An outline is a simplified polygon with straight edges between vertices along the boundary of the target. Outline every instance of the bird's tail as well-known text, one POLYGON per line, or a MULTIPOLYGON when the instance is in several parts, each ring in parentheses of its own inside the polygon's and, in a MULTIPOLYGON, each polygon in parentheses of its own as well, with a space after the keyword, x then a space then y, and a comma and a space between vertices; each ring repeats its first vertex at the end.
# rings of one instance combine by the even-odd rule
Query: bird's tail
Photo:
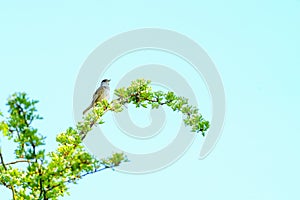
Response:
POLYGON ((88 110, 92 108, 93 105, 91 104, 90 106, 86 108, 83 112, 83 115, 85 115, 85 114, 88 110))

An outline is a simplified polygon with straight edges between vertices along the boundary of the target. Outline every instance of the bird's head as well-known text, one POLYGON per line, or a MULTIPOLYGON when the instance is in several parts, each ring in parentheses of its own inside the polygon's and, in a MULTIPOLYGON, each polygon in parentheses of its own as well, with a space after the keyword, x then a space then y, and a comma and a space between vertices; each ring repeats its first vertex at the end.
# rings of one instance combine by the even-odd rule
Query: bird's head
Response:
POLYGON ((101 86, 108 86, 110 81, 112 80, 109 79, 104 79, 103 81, 102 79, 101 86))

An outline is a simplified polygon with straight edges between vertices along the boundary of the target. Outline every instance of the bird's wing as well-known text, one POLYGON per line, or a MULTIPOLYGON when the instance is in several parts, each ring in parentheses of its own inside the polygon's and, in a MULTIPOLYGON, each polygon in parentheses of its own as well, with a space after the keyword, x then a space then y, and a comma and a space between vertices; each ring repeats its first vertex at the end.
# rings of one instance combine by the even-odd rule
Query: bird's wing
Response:
POLYGON ((103 96, 104 89, 103 91, 101 87, 99 87, 95 92, 93 96, 93 105, 97 100, 98 99, 102 97, 100 96, 103 96))

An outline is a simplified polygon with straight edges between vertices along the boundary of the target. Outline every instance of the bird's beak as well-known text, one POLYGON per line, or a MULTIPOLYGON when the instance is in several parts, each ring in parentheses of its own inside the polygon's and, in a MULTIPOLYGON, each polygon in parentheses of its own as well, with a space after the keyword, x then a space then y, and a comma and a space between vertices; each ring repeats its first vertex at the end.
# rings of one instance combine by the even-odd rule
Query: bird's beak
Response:
POLYGON ((110 79, 107 81, 110 82, 112 80, 110 79))

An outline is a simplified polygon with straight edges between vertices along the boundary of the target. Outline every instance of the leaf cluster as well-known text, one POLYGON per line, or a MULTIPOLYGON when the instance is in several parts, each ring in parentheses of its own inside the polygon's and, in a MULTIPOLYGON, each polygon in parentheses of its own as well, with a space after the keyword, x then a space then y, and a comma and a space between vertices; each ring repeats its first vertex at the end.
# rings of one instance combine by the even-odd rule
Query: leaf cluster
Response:
POLYGON ((37 101, 29 99, 25 93, 16 93, 9 98, 7 104, 9 108, 8 112, 10 116, 0 122, 0 132, 9 140, 16 144, 16 149, 14 153, 15 157, 15 161, 10 162, 6 162, 0 148, 0 184, 11 190, 13 199, 55 199, 68 193, 67 183, 76 183, 84 176, 117 166, 122 162, 127 160, 123 153, 114 153, 111 157, 101 160, 97 159, 88 152, 87 152, 82 144, 82 139, 79 133, 82 131, 89 131, 78 125, 77 129, 69 128, 64 132, 57 135, 56 139, 58 146, 56 151, 46 152, 44 147, 45 143, 45 137, 38 133, 38 130, 32 126, 33 121, 42 119, 37 113, 36 107, 37 101))

